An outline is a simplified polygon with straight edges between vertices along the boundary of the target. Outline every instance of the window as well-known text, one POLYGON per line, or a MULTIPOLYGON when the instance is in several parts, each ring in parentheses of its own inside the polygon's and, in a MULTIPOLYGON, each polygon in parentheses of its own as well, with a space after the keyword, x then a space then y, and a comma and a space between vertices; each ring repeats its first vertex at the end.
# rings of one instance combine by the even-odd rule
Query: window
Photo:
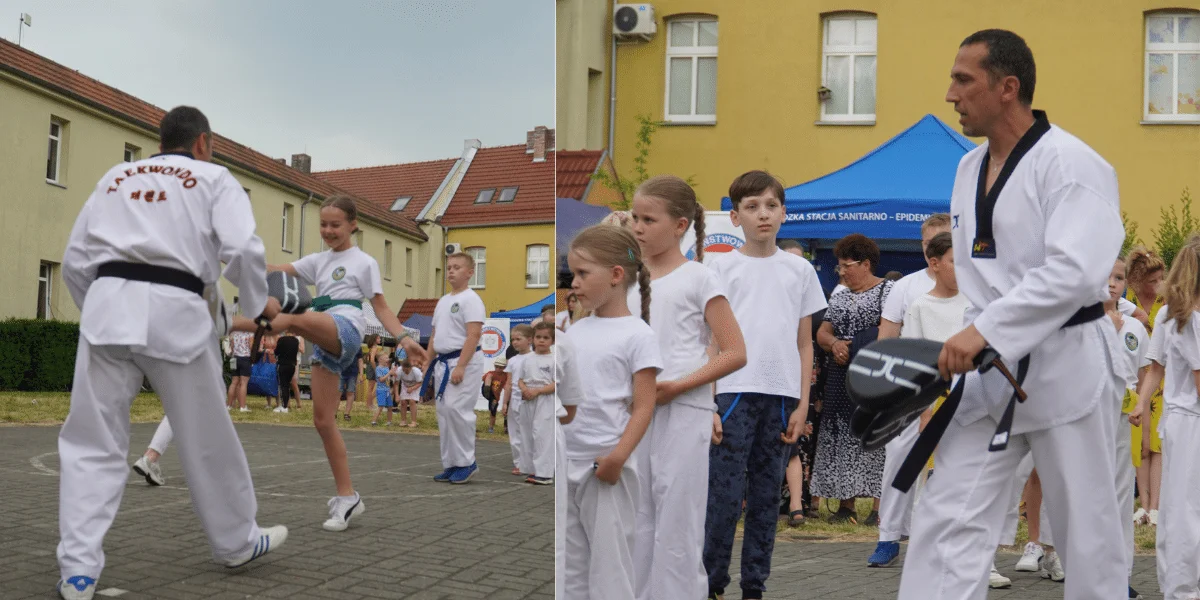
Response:
POLYGON ((486 283, 486 248, 482 247, 465 248, 465 252, 471 256, 475 262, 475 272, 469 282, 469 287, 473 289, 481 289, 485 287, 486 283))
POLYGON ((718 28, 717 20, 709 18, 673 20, 668 23, 668 42, 666 56, 666 77, 665 120, 670 122, 693 123, 715 123, 718 28))
POLYGON ((281 246, 283 251, 288 252, 292 252, 293 230, 293 223, 294 205, 285 202, 283 206, 282 225, 282 237, 281 246))
POLYGON ((131 144, 125 144, 123 156, 124 162, 134 162, 141 159, 141 149, 131 144))
POLYGON ((363 232, 360 228, 355 234, 355 243, 361 250, 363 247, 363 232))
POLYGON ((65 122, 57 119, 52 119, 49 128, 48 152, 46 174, 46 178, 47 182, 56 183, 60 183, 61 159, 61 148, 63 141, 65 130, 65 122))
POLYGON ((405 277, 406 285, 411 286, 413 283, 413 250, 410 248, 405 248, 405 277))
POLYGON ((1200 122, 1200 12, 1171 14, 1155 13, 1146 17, 1146 42, 1144 104, 1144 117, 1146 121, 1200 122))
POLYGON ((404 210, 413 197, 410 196, 405 196, 396 199, 392 204, 390 208, 391 211, 400 211, 404 210))
POLYGON ((538 288, 549 287, 549 245, 531 245, 527 247, 527 261, 526 284, 526 288, 538 288))
POLYGON ((44 319, 51 318, 52 314, 51 306, 52 300, 52 290, 54 270, 54 263, 43 261, 40 263, 38 283, 38 294, 36 314, 38 319, 44 319))
POLYGON ((389 240, 385 240, 384 245, 384 262, 383 277, 388 280, 391 280, 392 276, 392 242, 389 240))
POLYGON ((495 193, 495 189, 485 189, 480 191, 475 201, 475 204, 486 204, 491 202, 491 200, 495 193))
POLYGON ((499 199, 498 197, 497 203, 509 203, 513 202, 517 193, 518 189, 517 187, 509 187, 501 189, 499 199))
POLYGON ((874 15, 828 16, 824 24, 822 68, 822 80, 831 93, 828 99, 822 102, 821 119, 825 121, 874 121, 876 105, 876 83, 877 21, 874 15))

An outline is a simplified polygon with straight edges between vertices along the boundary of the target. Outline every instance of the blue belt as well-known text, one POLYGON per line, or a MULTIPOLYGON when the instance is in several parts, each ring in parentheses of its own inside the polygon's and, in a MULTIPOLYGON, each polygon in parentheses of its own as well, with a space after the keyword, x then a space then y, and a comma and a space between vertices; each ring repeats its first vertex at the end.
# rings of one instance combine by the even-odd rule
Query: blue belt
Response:
MULTIPOLYGON (((721 423, 724 424, 740 401, 743 393, 738 393, 733 401, 722 416, 721 419, 721 423)), ((788 420, 785 407, 786 397, 781 396, 781 405, 780 403, 781 417, 784 431, 787 431, 788 420)))
MULTIPOLYGON (((438 388, 435 400, 439 401, 442 399, 450 377, 450 369, 447 361, 461 357, 462 351, 461 349, 447 353, 437 355, 435 359, 431 362, 424 377, 420 394, 424 397, 432 383, 435 369, 439 364, 445 366, 445 374, 438 388)), ((480 351, 480 347, 476 347, 475 352, 480 351)))

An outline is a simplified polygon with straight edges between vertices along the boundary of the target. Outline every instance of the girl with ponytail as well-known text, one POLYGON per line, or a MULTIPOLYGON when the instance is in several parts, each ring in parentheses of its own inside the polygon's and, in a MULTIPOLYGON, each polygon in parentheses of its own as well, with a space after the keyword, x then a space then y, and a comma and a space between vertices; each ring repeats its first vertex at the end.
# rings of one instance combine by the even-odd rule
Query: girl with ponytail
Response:
POLYGON ((579 376, 587 399, 579 404, 574 419, 563 427, 566 462, 567 507, 565 526, 565 561, 563 577, 568 598, 589 598, 599 589, 614 598, 634 598, 633 545, 638 480, 636 460, 630 460, 650 425, 654 409, 657 377, 663 366, 655 333, 650 327, 650 277, 634 235, 626 228, 598 224, 579 233, 570 246, 568 264, 574 277, 571 291, 592 315, 573 324, 563 336, 575 350, 579 376), (640 287, 639 318, 628 308, 627 293, 636 281, 640 287))
MULTIPOLYGON (((1158 433, 1159 422, 1163 411, 1163 390, 1159 385, 1149 402, 1148 426, 1136 425, 1131 428, 1132 461, 1135 468, 1141 505, 1133 518, 1139 522, 1157 525, 1157 519, 1163 467, 1162 442, 1158 433)), ((1134 303, 1136 309, 1147 313, 1146 328, 1153 335, 1155 321, 1164 304, 1160 290, 1167 269, 1162 258, 1140 244, 1131 249, 1126 259, 1126 278, 1128 285, 1126 299, 1134 303)))
POLYGON ((630 307, 639 306, 642 290, 651 290, 650 319, 665 366, 657 384, 657 405, 651 425, 637 452, 638 490, 637 534, 634 542, 635 597, 639 600, 701 599, 708 594, 707 581, 700 575, 708 492, 709 437, 713 427, 713 383, 746 365, 746 349, 742 334, 717 275, 703 264, 704 210, 691 187, 679 177, 664 174, 645 181, 633 195, 632 228, 650 279, 629 292, 630 307), (681 241, 690 227, 696 230, 696 261, 689 261, 682 252, 681 241), (706 350, 713 341, 718 352, 710 359, 706 350))

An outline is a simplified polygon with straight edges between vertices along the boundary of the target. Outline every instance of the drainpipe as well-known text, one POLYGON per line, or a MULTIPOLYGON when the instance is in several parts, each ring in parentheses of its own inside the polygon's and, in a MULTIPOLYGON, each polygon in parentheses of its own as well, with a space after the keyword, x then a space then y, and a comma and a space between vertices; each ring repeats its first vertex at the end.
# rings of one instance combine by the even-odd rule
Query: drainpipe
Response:
MULTIPOLYGON (((615 168, 615 154, 614 149, 615 131, 616 89, 616 52, 617 40, 610 30, 609 34, 611 47, 610 66, 610 112, 608 138, 608 147, 610 158, 614 163, 615 168)), ((617 0, 613 0, 611 14, 615 15, 617 0)))
POLYGON ((443 235, 443 248, 441 252, 442 256, 442 276, 438 285, 440 285, 440 290, 439 297, 444 296, 446 293, 445 285, 448 260, 444 250, 446 245, 448 243, 448 227, 440 224, 443 235))
POLYGON ((304 245, 305 207, 313 200, 313 193, 310 191, 308 198, 304 200, 300 208, 300 231, 298 253, 300 257, 304 257, 304 245))

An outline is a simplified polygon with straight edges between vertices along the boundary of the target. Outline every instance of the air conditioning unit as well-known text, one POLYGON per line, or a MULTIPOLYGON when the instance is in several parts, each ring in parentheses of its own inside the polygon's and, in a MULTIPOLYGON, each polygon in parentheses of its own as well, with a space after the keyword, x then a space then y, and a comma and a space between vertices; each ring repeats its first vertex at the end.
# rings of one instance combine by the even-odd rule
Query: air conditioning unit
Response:
POLYGON ((640 38, 647 41, 656 33, 657 29, 653 6, 649 4, 616 4, 613 17, 613 34, 619 38, 640 38))
POLYGON ((448 256, 462 252, 462 248, 461 244, 457 243, 446 243, 445 246, 445 255, 448 256))

